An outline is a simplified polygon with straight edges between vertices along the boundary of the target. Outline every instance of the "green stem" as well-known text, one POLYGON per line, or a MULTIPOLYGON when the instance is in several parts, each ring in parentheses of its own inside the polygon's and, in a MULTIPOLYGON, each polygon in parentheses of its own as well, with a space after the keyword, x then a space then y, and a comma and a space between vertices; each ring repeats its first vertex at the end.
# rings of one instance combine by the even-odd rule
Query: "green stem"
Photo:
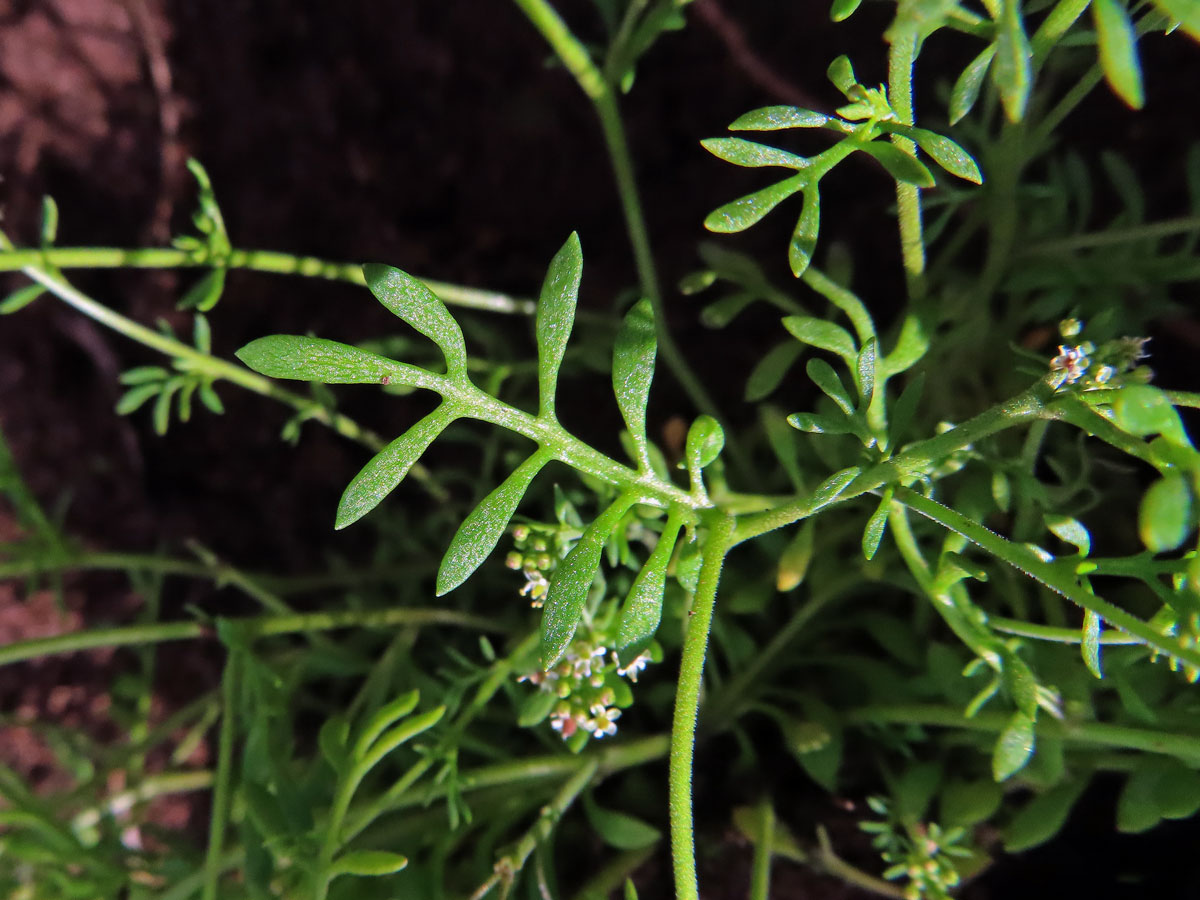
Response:
MULTIPOLYGON (((1057 738, 1072 742, 1144 751, 1174 756, 1193 763, 1200 761, 1200 735, 1172 733, 1156 729, 1143 729, 1097 722, 1060 721, 1046 716, 1039 716, 1036 726, 1036 734, 1049 738, 1057 738)), ((961 729, 999 734, 1010 724, 1011 714, 1002 712, 980 713, 968 719, 958 708, 918 704, 872 705, 851 710, 845 716, 845 722, 856 724, 910 724, 961 729)))
POLYGON ((288 594, 322 590, 326 588, 419 576, 431 572, 430 566, 422 564, 396 565, 371 570, 321 573, 291 576, 280 576, 264 573, 245 573, 226 564, 212 564, 149 554, 117 552, 82 552, 0 561, 0 579, 32 577, 52 573, 72 571, 119 571, 207 579, 224 583, 236 574, 277 594, 288 594))
MULTIPOLYGON (((511 885, 537 846, 548 838, 561 818, 581 793, 596 777, 600 762, 593 756, 580 764, 574 773, 562 786, 550 803, 543 808, 536 822, 522 837, 511 852, 496 865, 497 873, 493 878, 511 885)), ((471 896, 479 898, 486 895, 487 891, 482 888, 471 896)))
POLYGON ((230 813, 233 785, 233 752, 236 733, 236 701, 238 692, 239 660, 237 652, 231 650, 228 654, 222 681, 222 721, 218 741, 217 764, 207 851, 204 868, 205 876, 202 893, 202 900, 217 900, 223 857, 224 834, 230 813))
POLYGON ((1181 645, 1115 605, 1081 588, 1074 574, 1074 563, 1068 560, 1045 563, 1031 550, 1023 545, 1011 542, 958 512, 904 487, 898 487, 894 495, 896 500, 950 530, 956 532, 994 556, 1015 567, 1057 593, 1100 616, 1112 626, 1137 638, 1144 644, 1189 666, 1200 668, 1200 651, 1181 645))
POLYGON ((1144 240, 1155 240, 1176 235, 1200 231, 1200 215, 1167 219, 1152 223, 1113 229, 1108 231, 1081 234, 1057 240, 1035 244, 1023 251, 1022 255, 1046 255, 1121 244, 1144 240))
POLYGON ((722 515, 712 523, 704 548, 702 564, 682 654, 672 729, 669 768, 669 818, 677 900, 698 900, 699 895, 695 861, 691 788, 696 727, 703 670, 721 570, 732 541, 734 520, 722 515))
POLYGON ((775 814, 769 799, 764 798, 759 804, 755 812, 757 820, 756 825, 760 839, 755 843, 749 900, 769 900, 770 892, 770 876, 775 826, 775 814))
MULTIPOLYGON (((320 632, 353 627, 378 629, 435 625, 462 627, 488 632, 504 632, 493 618, 476 616, 445 609, 395 608, 379 610, 346 610, 299 614, 250 617, 228 620, 252 638, 298 633, 320 632)), ((202 622, 168 622, 89 630, 17 642, 0 647, 0 666, 51 655, 77 652, 90 649, 146 645, 173 641, 217 637, 213 624, 202 622)))
MULTIPOLYGON (((924 294, 925 286, 923 277, 925 260, 919 189, 914 185, 898 182, 896 186, 898 219, 903 262, 908 281, 910 296, 917 300, 924 294)), ((912 95, 912 77, 917 51, 917 35, 915 30, 906 30, 893 38, 889 46, 888 65, 888 97, 900 123, 912 126, 914 122, 912 95)), ((893 134, 891 141, 904 152, 915 155, 916 145, 909 139, 893 134)))
MULTIPOLYGON (((912 445, 908 449, 889 460, 876 464, 861 474, 830 502, 841 503, 888 485, 923 476, 953 452, 1000 431, 1036 420, 1045 414, 1047 401, 1054 391, 1045 383, 1040 381, 1031 388, 1008 401, 993 407, 951 430, 912 445)), ((745 516, 739 521, 734 538, 735 545, 811 515, 820 507, 815 506, 812 494, 763 512, 745 516)))
MULTIPOLYGON (((235 250, 215 261, 204 251, 188 251, 170 248, 133 249, 101 247, 54 247, 43 249, 16 249, 10 248, 0 253, 0 272, 22 270, 29 267, 49 269, 177 269, 219 267, 275 274, 287 274, 342 282, 366 287, 361 265, 357 263, 331 261, 309 256, 301 256, 266 250, 235 250)), ((532 315, 537 307, 534 301, 504 294, 430 279, 420 280, 448 304, 491 312, 532 315)))
POLYGON ((136 787, 108 796, 102 805, 81 811, 72 820, 72 829, 86 829, 94 827, 105 817, 122 815, 135 806, 161 796, 207 789, 213 785, 213 772, 205 770, 159 773, 141 779, 136 787))
MULTIPOLYGON (((1069 644, 1081 644, 1083 639, 1082 630, 1078 628, 1065 628, 1038 624, 995 616, 988 616, 987 624, 997 631, 1040 640, 1069 644)), ((1143 642, 1138 638, 1109 631, 1100 635, 1100 643, 1107 645, 1139 645, 1143 642)))

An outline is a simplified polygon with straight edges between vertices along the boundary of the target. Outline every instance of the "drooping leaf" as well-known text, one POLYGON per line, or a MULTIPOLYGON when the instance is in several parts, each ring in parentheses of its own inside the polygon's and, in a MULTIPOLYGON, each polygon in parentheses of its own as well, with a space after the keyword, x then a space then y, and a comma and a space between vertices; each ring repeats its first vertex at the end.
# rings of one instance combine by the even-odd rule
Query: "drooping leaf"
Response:
POLYGON ((617 648, 623 662, 628 663, 627 656, 633 656, 652 639, 660 623, 667 568, 682 525, 682 518, 676 510, 672 510, 658 541, 631 587, 621 610, 618 629, 617 648))
POLYGON ((624 318, 615 340, 612 372, 614 393, 627 429, 639 452, 637 461, 643 470, 649 471, 649 460, 647 455, 645 418, 657 349, 657 341, 653 309, 648 299, 642 299, 631 308, 624 318))
POLYGON ((611 846, 621 850, 638 850, 652 845, 662 838, 660 831, 637 818, 625 813, 600 807, 591 800, 590 795, 585 795, 584 808, 587 819, 598 835, 611 846))
POLYGON ((604 544, 624 514, 636 500, 636 496, 626 494, 617 499, 589 526, 576 544, 555 569, 547 593, 541 631, 541 657, 543 668, 547 670, 561 658, 572 640, 590 588, 597 573, 604 544))
POLYGON ((760 108, 744 114, 734 121, 728 128, 732 131, 770 131, 794 128, 808 128, 824 126, 830 119, 826 115, 798 107, 781 105, 760 108))
POLYGON ((734 233, 742 231, 754 225, 769 213, 781 202, 802 188, 808 176, 801 173, 774 184, 724 205, 710 213, 704 220, 704 228, 719 233, 734 233))
POLYGON ((45 286, 38 283, 33 283, 19 288, 0 303, 0 315, 8 315, 14 313, 27 306, 43 294, 46 290, 45 286))
POLYGON ((493 551, 533 479, 553 456, 547 449, 537 451, 516 468, 503 483, 484 498, 461 524, 450 544, 439 567, 436 592, 439 597, 463 584, 493 551))
POLYGON ((862 549, 865 558, 869 561, 875 556, 886 528, 888 515, 891 506, 893 490, 890 486, 885 491, 877 508, 868 521, 862 537, 862 549))
POLYGON ((349 852, 334 860, 329 869, 330 879, 343 875, 366 876, 382 876, 399 872, 407 866, 408 860, 402 855, 386 851, 370 850, 359 850, 349 852))
POLYGON ((924 188, 934 187, 935 181, 927 167, 913 156, 905 152, 898 147, 885 141, 878 140, 862 144, 860 148, 880 162, 892 177, 898 181, 924 188))
POLYGON ((780 167, 801 170, 811 165, 811 161, 787 151, 739 138, 711 138, 700 141, 702 147, 721 160, 743 167, 780 167))
POLYGON ((832 367, 822 359, 810 359, 806 365, 806 371, 810 378, 826 395, 830 397, 847 416, 853 416, 856 411, 854 403, 840 378, 832 367))
POLYGON ((1136 45, 1136 33, 1127 10, 1119 0, 1092 0, 1091 5, 1094 23, 1096 27, 1100 63, 1110 87, 1126 104, 1135 109, 1141 109, 1145 101, 1140 62, 1136 45))
POLYGON ((940 166, 949 173, 976 184, 982 184, 982 175, 974 159, 959 144, 947 137, 922 128, 891 124, 888 130, 911 139, 940 166))
POLYGON ((830 12, 830 17, 832 21, 837 22, 843 21, 850 17, 858 8, 863 0, 834 0, 830 12))
POLYGON ((849 98, 851 89, 858 84, 851 64, 847 56, 843 55, 836 58, 829 66, 826 73, 829 80, 835 87, 849 98))
POLYGON ((1017 813, 1004 831, 1004 846, 1010 852, 1019 852, 1042 844, 1049 840, 1061 830, 1073 806, 1086 785, 1086 779, 1073 779, 1055 786, 1036 796, 1017 813))
MULTIPOLYGON (((857 349, 854 339, 846 329, 825 320, 806 316, 787 316, 782 321, 784 326, 794 337, 805 343, 834 353, 846 360, 849 365, 854 366, 857 359, 857 349)), ((814 360, 809 360, 810 369, 814 360)))
POLYGON ((542 415, 554 415, 556 384, 560 367, 572 329, 582 271, 582 253, 578 234, 573 232, 551 261, 541 292, 537 309, 536 332, 539 358, 538 367, 538 380, 542 415))
POLYGON ((1035 744, 1034 718, 1023 712, 1015 712, 999 736, 994 748, 992 762, 993 777, 998 782, 1005 781, 1026 765, 1033 752, 1035 744))
POLYGON ((820 217, 820 198, 818 184, 814 182, 805 188, 803 194, 804 206, 790 240, 788 252, 789 265, 794 276, 798 278, 807 270, 814 252, 818 236, 820 217))
POLYGON ((207 312, 214 308, 221 298, 224 288, 226 277, 226 270, 223 266, 210 270, 206 273, 192 285, 178 302, 177 308, 181 310, 194 309, 200 312, 207 312))
POLYGON ((686 438, 685 451, 688 468, 697 473, 715 461, 725 444, 724 430, 716 419, 708 415, 701 415, 691 424, 686 438))
POLYGON ((1177 549, 1188 536, 1194 522, 1192 494, 1186 478, 1177 471, 1169 471, 1150 486, 1143 497, 1139 509, 1139 533, 1145 546, 1153 553, 1167 552, 1177 549))
POLYGON ((1078 550, 1080 556, 1086 556, 1090 553, 1091 545, 1091 538, 1090 533, 1084 525, 1076 519, 1064 516, 1047 516, 1045 520, 1047 526, 1052 533, 1061 540, 1075 546, 1078 550))
POLYGON ((976 101, 997 49, 996 44, 992 43, 987 46, 962 72, 952 88, 949 110, 949 120, 951 125, 956 124, 969 113, 976 101))
POLYGON ((443 403, 433 412, 418 422, 373 457, 347 486, 340 501, 335 522, 335 530, 345 528, 376 507, 401 481, 436 437, 460 415, 457 408, 448 403, 443 403))
POLYGON ((248 367, 268 377, 320 382, 328 384, 389 383, 427 387, 433 383, 429 373, 416 367, 395 361, 350 345, 320 338, 291 335, 273 335, 254 340, 234 353, 248 367))
POLYGON ((756 402, 769 396, 779 385, 789 370, 803 353, 803 345, 790 339, 775 346, 760 358, 752 370, 747 380, 745 391, 745 399, 750 402, 756 402))
POLYGON ((1103 677, 1100 658, 1101 634, 1102 618, 1091 610, 1085 610, 1082 634, 1081 649, 1082 657, 1089 671, 1099 680, 1103 677))
POLYGON ((806 519, 800 526, 780 556, 776 576, 776 589, 781 592, 791 591, 802 583, 807 573, 813 554, 815 527, 815 519, 806 519))
POLYGON ((367 264, 362 269, 368 287, 382 304, 416 330, 436 343, 446 359, 448 375, 460 378, 466 378, 467 361, 464 338, 460 327, 442 301, 424 284, 401 270, 381 264, 367 264))
POLYGON ((1022 18, 1019 0, 1003 0, 1001 14, 997 23, 996 52, 991 72, 1009 121, 1016 122, 1022 120, 1029 98, 1032 78, 1031 51, 1022 18))

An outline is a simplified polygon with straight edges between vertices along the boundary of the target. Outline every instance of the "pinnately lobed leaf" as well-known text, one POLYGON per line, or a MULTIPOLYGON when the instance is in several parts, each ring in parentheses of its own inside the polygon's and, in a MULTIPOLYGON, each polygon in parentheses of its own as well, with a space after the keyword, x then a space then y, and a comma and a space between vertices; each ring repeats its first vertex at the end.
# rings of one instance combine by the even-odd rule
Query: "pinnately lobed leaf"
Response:
POLYGON ((451 542, 441 563, 437 578, 437 596, 442 596, 465 582, 494 549, 531 482, 545 465, 554 457, 545 449, 536 452, 522 463, 504 482, 481 501, 462 523, 451 542))
POLYGON ((781 105, 760 108, 744 114, 728 126, 730 131, 770 131, 797 128, 823 127, 830 119, 826 115, 798 107, 781 105))
POLYGON ((704 221, 705 228, 716 233, 734 233, 742 231, 757 223, 770 212, 781 202, 803 187, 806 179, 805 173, 800 173, 724 205, 710 213, 704 221))
POLYGON ((649 471, 645 419, 657 348, 657 339, 652 305, 648 299, 642 299, 632 307, 626 315, 618 332, 614 346, 612 375, 614 392, 624 421, 638 451, 638 463, 643 471, 649 471))
POLYGON ((433 441, 460 413, 450 403, 443 403, 433 412, 418 422, 373 457, 347 486, 340 501, 335 522, 335 529, 345 528, 372 510, 399 484, 414 464, 433 441))
POLYGON ((461 329, 445 305, 426 285, 401 270, 381 264, 368 264, 363 267, 364 277, 369 288, 382 304, 420 333, 431 339, 441 350, 446 360, 448 373, 453 377, 466 378, 467 360, 463 335, 461 329))
POLYGON ((236 357, 253 370, 269 377, 321 382, 328 384, 374 383, 390 383, 427 387, 434 381, 426 371, 346 344, 320 338, 290 335, 274 335, 256 339, 235 352, 236 357))
POLYGON ((633 494, 623 494, 590 525, 576 544, 555 569, 547 593, 541 632, 541 657, 543 669, 547 671, 560 660, 574 636, 588 593, 597 573, 604 544, 621 518, 637 499, 633 494))
POLYGON ((554 414, 556 384, 559 371, 573 326, 578 293, 582 272, 582 252, 578 234, 573 232, 551 261, 542 289, 537 309, 536 332, 539 356, 538 375, 542 415, 554 414))

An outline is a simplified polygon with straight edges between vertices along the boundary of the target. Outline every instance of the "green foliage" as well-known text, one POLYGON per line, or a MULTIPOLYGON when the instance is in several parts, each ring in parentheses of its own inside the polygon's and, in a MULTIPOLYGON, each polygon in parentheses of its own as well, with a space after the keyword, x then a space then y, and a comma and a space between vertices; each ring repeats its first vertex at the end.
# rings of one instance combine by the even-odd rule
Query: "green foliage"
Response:
MULTIPOLYGON (((32 493, 0 440, 0 488, 19 534, 0 545, 0 573, 56 587, 69 569, 120 568, 143 601, 138 621, 0 647, 0 665, 88 647, 133 646, 134 662, 111 690, 119 748, 56 722, 33 722, 71 784, 41 794, 0 768, 0 894, 18 896, 315 897, 561 896, 558 860, 584 845, 607 854, 580 895, 637 894, 630 877, 670 831, 676 897, 697 900, 691 796, 693 742, 724 732, 739 751, 722 765, 765 798, 730 815, 755 849, 754 900, 768 897, 772 857, 913 898, 943 898, 988 864, 989 833, 1013 853, 1053 840, 1097 772, 1124 773, 1113 828, 1137 833, 1200 811, 1200 727, 1193 686, 1200 677, 1200 459, 1181 408, 1200 408, 1200 396, 1155 384, 1144 333, 1183 310, 1178 286, 1198 280, 1200 149, 1148 176, 1135 162, 1070 140, 1070 112, 1102 79, 1131 108, 1146 105, 1138 38, 1173 28, 1200 37, 1195 3, 1059 2, 900 0, 886 32, 888 84, 864 85, 844 55, 826 73, 846 102, 828 112, 774 104, 734 117, 730 132, 777 132, 787 148, 729 135, 700 142, 709 154, 736 167, 785 170, 774 182, 713 210, 703 225, 722 236, 747 230, 795 194, 800 204, 783 259, 757 260, 723 243, 705 243, 677 298, 661 296, 616 102, 660 37, 685 25, 683 1, 594 0, 604 44, 585 44, 544 0, 516 0, 600 114, 634 245, 640 285, 611 314, 577 311, 584 247, 573 233, 551 258, 536 304, 500 297, 490 309, 533 314, 531 346, 460 303, 465 291, 392 268, 293 259, 292 271, 364 284, 402 328, 347 344, 307 335, 253 335, 231 363, 214 355, 209 320, 229 271, 261 258, 234 247, 207 175, 198 164, 196 229, 167 248, 117 253, 122 264, 202 270, 178 304, 190 312, 191 342, 139 325, 77 290, 66 271, 111 263, 114 250, 58 246, 58 206, 47 198, 35 246, 21 249, 0 234, 0 259, 29 279, 0 304, 9 315, 48 294, 169 358, 124 371, 118 414, 149 408, 156 433, 190 417, 193 398, 220 414, 220 381, 290 406, 289 440, 311 419, 362 445, 364 465, 344 490, 332 524, 355 529, 368 552, 300 578, 245 572, 195 546, 195 559, 88 551, 32 493), (868 873, 840 859, 822 825, 769 798, 782 759, 821 792, 873 791, 859 823, 880 857, 868 873), (216 637, 225 661, 219 685, 163 723, 151 716, 157 642, 216 637), (845 245, 820 232, 835 169, 887 228, 899 224, 903 283, 882 277, 877 240, 845 245), (399 434, 382 440, 337 411, 346 385, 370 385, 381 408, 402 392, 437 395, 399 434), (182 620, 159 621, 166 575, 234 588, 263 612, 218 619, 207 597, 182 620), (147 805, 158 794, 212 790, 208 845, 154 831, 147 805), (593 445, 565 429, 557 411, 572 402, 610 406, 589 419, 624 424, 593 445), (754 355, 720 352, 764 309, 777 330, 754 355), (973 59, 962 72, 940 72, 920 54, 935 33, 973 59), (914 75, 947 88, 948 114, 913 107, 914 75), (690 313, 723 336, 679 347, 676 325, 690 313), (1155 221, 1169 178, 1189 204, 1155 221), (652 407, 664 371, 684 390, 652 407), (665 792, 646 764, 669 758, 665 792), (425 468, 434 441, 457 450, 425 468), (212 746, 204 769, 187 762, 201 743, 212 746), (310 397, 288 392, 273 379, 306 382, 310 397), (298 614, 288 594, 312 593, 298 614)), ((835 0, 829 18, 845 21, 860 4, 835 0)))

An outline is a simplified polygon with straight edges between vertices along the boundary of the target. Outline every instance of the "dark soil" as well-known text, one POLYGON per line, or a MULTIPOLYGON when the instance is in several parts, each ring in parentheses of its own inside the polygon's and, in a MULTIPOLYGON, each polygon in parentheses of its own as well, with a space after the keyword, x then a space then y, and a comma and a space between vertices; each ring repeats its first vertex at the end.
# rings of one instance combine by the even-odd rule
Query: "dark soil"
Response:
MULTIPOLYGON (((636 279, 596 119, 567 73, 547 64, 548 49, 512 3, 433 2, 233 0, 166 4, 165 0, 0 0, 0 165, 4 228, 18 243, 34 243, 41 195, 59 200, 61 245, 159 246, 188 226, 194 191, 183 161, 194 156, 207 166, 235 244, 341 259, 386 261, 421 275, 528 296, 537 291, 546 263, 571 229, 580 230, 587 262, 581 302, 605 308, 636 279)), ((0 322, 0 425, 33 492, 49 507, 63 506, 67 532, 98 549, 148 551, 194 539, 237 565, 282 572, 303 571, 329 547, 353 557, 356 538, 329 528, 337 495, 365 459, 360 449, 314 428, 295 449, 277 441, 286 414, 251 396, 222 389, 228 415, 217 424, 205 412, 158 438, 145 415, 115 416, 118 372, 154 357, 47 298, 0 322)), ((705 213, 762 182, 710 158, 697 145, 749 108, 782 101, 828 108, 838 100, 823 73, 834 52, 850 52, 864 82, 883 80, 885 4, 868 5, 845 26, 830 25, 825 2, 737 4, 698 0, 686 32, 664 37, 639 70, 636 88, 624 103, 653 241, 668 286, 694 266, 705 213)), ((224 356, 261 333, 295 331, 357 341, 384 329, 387 315, 358 289, 297 279, 234 272, 214 320, 215 349, 224 356)), ((99 739, 111 734, 105 700, 114 670, 113 654, 89 654, 0 670, 0 710, 88 727, 99 739)), ((20 585, 0 585, 0 642, 131 617, 138 602, 121 577, 68 578, 63 612, 47 591, 26 595, 20 585)), ((1104 96, 1080 120, 1085 139, 1119 140, 1135 160, 1158 159, 1179 145, 1182 110, 1194 109, 1194 90, 1174 87, 1168 58, 1148 71, 1150 109, 1136 118, 1104 96)), ((882 280, 867 290, 883 317, 900 286, 899 267, 893 238, 874 226, 891 184, 876 172, 864 192, 843 182, 826 196, 822 238, 846 241, 882 280)), ((141 322, 180 321, 173 306, 189 274, 81 273, 79 286, 141 322)), ((680 342, 698 362, 713 345, 747 367, 778 330, 771 317, 753 318, 736 343, 700 328, 689 299, 668 293, 680 342)), ((164 655, 160 704, 167 711, 216 678, 218 659, 198 644, 164 655)), ((0 760, 47 787, 56 783, 52 755, 27 730, 0 729, 0 760)), ((1030 859, 1006 862, 971 897, 1031 896, 1029 883, 1057 884, 1052 873, 1029 874, 1030 859)), ((778 873, 778 898, 852 898, 850 888, 797 870, 778 873)), ((728 839, 731 864, 707 872, 713 897, 743 896, 749 854, 728 839)), ((767 222, 739 244, 763 249, 782 279, 785 221, 767 222)), ((1086 858, 1097 834, 1068 829, 1049 859, 1086 858)), ((402 404, 361 414, 386 434, 409 417, 402 404)), ((666 382, 654 401, 661 421, 688 407, 666 382)), ((200 600, 196 587, 180 583, 166 600, 169 616, 200 600)), ((563 16, 600 34, 589 3, 563 2, 563 16)), ((1178 349, 1190 351, 1199 327, 1175 331, 1178 349)), ((0 510, 0 537, 12 531, 12 519, 0 510)), ((1168 53, 1197 52, 1178 39, 1168 53)))

